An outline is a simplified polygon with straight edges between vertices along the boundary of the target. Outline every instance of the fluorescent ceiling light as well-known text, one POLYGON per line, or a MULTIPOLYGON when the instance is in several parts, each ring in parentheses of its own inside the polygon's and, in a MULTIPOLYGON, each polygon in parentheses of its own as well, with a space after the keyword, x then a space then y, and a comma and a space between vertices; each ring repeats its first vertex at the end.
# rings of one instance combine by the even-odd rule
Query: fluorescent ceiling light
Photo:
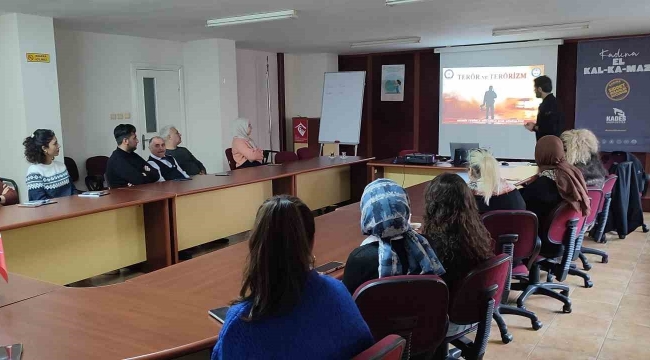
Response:
POLYGON ((421 37, 405 37, 407 38, 402 38, 379 40, 367 41, 352 43, 351 46, 353 48, 367 47, 387 45, 394 45, 407 44, 420 43, 421 37))
POLYGON ((494 29, 492 35, 494 36, 515 35, 528 33, 547 32, 553 31, 574 30, 589 29, 590 23, 588 22, 581 22, 577 23, 557 24, 551 25, 547 25, 533 26, 513 28, 499 29, 494 29))
POLYGON ((387 6, 391 6, 404 4, 409 3, 425 1, 426 0, 385 0, 387 6))
POLYGON ((293 18, 297 18, 297 12, 294 10, 281 10, 281 11, 261 13, 250 14, 216 19, 208 20, 206 26, 211 27, 233 25, 267 21, 287 19, 293 18))

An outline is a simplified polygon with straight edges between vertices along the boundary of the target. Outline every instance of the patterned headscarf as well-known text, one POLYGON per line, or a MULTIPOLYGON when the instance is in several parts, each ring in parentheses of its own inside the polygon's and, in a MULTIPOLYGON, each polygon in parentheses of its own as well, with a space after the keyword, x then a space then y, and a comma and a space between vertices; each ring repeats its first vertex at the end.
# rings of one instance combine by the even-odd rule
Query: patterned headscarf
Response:
POLYGON ((402 274, 402 267, 398 255, 392 250, 391 241, 402 239, 408 256, 409 266, 408 274, 413 274, 419 266, 422 274, 443 275, 445 271, 435 253, 426 239, 412 229, 409 223, 410 213, 410 202, 407 194, 404 189, 390 179, 378 179, 366 186, 360 203, 361 209, 361 227, 363 234, 371 236, 364 243, 379 241, 379 277, 387 277, 402 274))

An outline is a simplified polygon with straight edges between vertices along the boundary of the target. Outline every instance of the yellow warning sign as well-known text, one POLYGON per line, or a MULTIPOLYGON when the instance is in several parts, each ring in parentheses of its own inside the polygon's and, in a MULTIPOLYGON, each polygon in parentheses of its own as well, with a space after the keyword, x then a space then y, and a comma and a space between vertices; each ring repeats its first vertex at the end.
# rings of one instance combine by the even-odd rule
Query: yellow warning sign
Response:
POLYGON ((50 61, 50 54, 36 53, 27 53, 26 56, 28 62, 36 62, 49 63, 50 61))

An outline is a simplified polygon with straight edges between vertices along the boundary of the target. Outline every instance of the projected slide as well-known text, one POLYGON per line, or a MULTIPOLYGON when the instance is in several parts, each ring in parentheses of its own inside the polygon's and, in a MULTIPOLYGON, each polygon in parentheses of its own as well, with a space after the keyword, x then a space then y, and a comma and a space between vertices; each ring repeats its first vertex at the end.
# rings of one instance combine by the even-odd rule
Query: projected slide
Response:
POLYGON ((534 92, 533 80, 544 73, 544 65, 533 65, 529 66, 483 67, 442 68, 442 100, 441 119, 443 124, 467 124, 522 125, 530 121, 535 122, 541 99, 537 99, 534 92))

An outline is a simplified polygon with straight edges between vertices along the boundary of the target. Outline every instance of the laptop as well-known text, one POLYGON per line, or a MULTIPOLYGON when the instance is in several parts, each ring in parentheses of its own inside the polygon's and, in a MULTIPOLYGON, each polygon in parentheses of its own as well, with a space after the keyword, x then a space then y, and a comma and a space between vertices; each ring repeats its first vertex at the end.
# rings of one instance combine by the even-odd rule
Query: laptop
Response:
POLYGON ((451 142, 450 145, 450 155, 453 160, 454 165, 458 166, 463 165, 467 163, 469 150, 478 149, 479 147, 479 143, 455 143, 451 142), (465 150, 460 152, 458 158, 456 155, 456 150, 465 150))

